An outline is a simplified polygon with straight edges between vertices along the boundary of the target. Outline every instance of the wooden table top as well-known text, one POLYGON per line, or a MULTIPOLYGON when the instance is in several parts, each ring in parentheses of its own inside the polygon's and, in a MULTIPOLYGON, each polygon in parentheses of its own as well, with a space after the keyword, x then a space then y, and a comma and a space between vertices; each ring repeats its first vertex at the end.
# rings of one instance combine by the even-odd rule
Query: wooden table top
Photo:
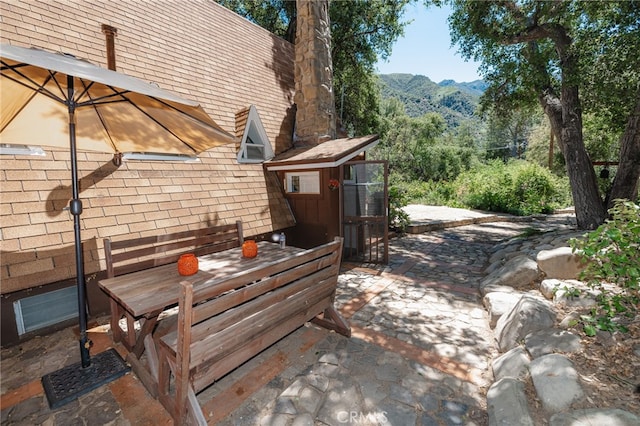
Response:
POLYGON ((112 298, 116 300, 136 318, 147 314, 160 312, 166 308, 177 304, 180 290, 180 282, 186 279, 195 282, 200 282, 208 279, 232 274, 265 263, 273 261, 288 255, 304 251, 299 248, 288 246, 282 249, 277 244, 261 240, 258 244, 258 255, 254 258, 243 258, 241 247, 231 249, 199 257, 199 271, 194 275, 187 277, 179 275, 176 264, 169 264, 111 278, 99 280, 98 285, 112 298))

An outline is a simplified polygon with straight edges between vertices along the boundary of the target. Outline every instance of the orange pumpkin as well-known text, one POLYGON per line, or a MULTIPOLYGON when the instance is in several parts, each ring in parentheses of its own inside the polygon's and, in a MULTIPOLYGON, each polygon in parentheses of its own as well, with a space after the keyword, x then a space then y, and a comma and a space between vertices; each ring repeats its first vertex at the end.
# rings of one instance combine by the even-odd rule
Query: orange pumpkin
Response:
POLYGON ((242 248, 242 253, 243 257, 250 258, 257 257, 258 247, 255 241, 253 240, 248 240, 243 243, 242 248))
POLYGON ((198 260, 194 253, 187 253, 189 254, 184 254, 180 256, 177 263, 178 267, 178 271, 180 275, 187 276, 196 274, 198 271, 198 260))

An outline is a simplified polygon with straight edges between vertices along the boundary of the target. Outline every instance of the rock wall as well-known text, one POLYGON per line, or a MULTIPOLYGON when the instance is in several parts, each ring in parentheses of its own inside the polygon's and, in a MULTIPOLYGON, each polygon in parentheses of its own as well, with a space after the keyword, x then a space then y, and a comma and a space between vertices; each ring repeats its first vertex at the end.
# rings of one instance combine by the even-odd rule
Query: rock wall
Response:
POLYGON ((568 239, 583 235, 580 231, 552 233, 530 241, 515 239, 497 247, 490 259, 491 264, 486 271, 487 275, 481 284, 481 292, 501 354, 491 362, 495 380, 487 392, 487 407, 490 426, 519 424, 533 426, 542 422, 551 426, 586 425, 614 425, 628 426, 640 424, 640 418, 634 413, 617 408, 593 407, 583 385, 584 380, 571 360, 569 354, 585 350, 580 337, 566 329, 579 312, 594 303, 594 296, 584 284, 577 280, 584 265, 568 245, 568 239), (568 316, 558 318, 557 307, 571 308, 568 316), (569 287, 581 289, 580 297, 572 296, 569 287), (532 392, 526 393, 527 382, 532 392))

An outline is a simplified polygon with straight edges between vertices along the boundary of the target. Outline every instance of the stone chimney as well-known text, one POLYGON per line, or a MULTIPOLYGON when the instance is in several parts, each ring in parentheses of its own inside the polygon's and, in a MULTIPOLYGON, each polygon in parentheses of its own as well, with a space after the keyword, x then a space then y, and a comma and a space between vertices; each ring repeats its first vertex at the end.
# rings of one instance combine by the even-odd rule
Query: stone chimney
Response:
POLYGON ((336 119, 333 86, 333 78, 331 54, 331 37, 329 15, 329 0, 296 0, 297 14, 295 49, 295 94, 294 101, 297 107, 295 126, 295 145, 314 145, 336 138, 336 119))

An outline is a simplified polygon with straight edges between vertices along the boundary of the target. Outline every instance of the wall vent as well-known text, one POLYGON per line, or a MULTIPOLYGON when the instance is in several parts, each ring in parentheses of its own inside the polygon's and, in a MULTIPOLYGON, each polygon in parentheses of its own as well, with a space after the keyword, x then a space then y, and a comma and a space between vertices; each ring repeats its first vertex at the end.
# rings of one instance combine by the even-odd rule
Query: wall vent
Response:
POLYGON ((77 317, 78 313, 77 286, 73 286, 21 299, 13 303, 16 320, 18 335, 20 335, 43 328, 77 317))

